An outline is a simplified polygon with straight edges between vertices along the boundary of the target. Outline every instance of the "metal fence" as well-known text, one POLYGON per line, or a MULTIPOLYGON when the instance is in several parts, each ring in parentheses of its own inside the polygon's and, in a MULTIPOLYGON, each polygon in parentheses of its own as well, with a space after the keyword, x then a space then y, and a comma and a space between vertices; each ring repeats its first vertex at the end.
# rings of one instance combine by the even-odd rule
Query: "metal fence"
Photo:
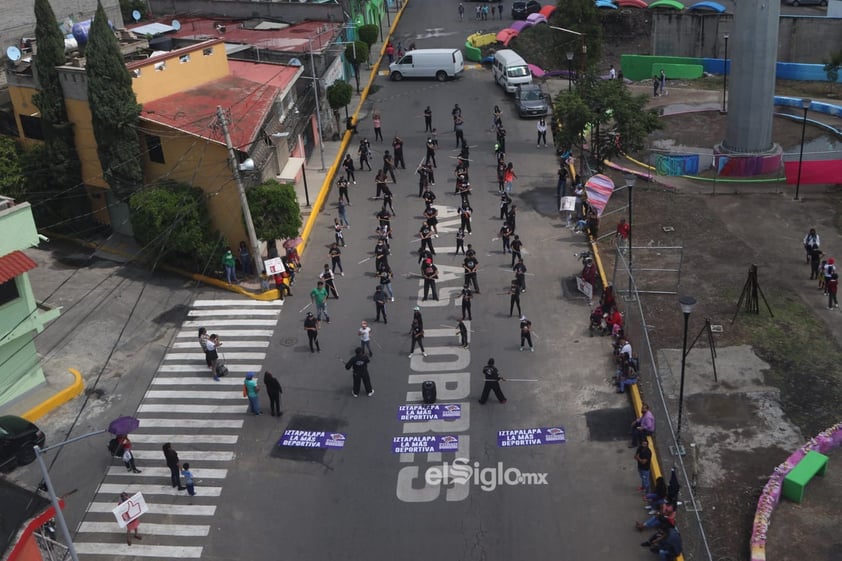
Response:
POLYGON ((666 364, 660 370, 649 336, 651 326, 647 324, 644 312, 645 298, 663 298, 664 296, 646 294, 639 289, 633 276, 629 274, 628 262, 624 251, 611 242, 602 244, 600 249, 603 256, 614 259, 617 299, 624 316, 624 330, 640 362, 640 379, 638 386, 642 398, 650 407, 656 419, 655 448, 664 478, 668 482, 673 468, 681 485, 677 521, 684 545, 684 559, 690 561, 713 561, 712 555, 703 526, 703 514, 702 505, 694 492, 697 460, 695 445, 678 443, 675 433, 678 407, 676 393, 672 388, 674 379, 666 364), (619 293, 625 293, 625 298, 620 298, 619 293))

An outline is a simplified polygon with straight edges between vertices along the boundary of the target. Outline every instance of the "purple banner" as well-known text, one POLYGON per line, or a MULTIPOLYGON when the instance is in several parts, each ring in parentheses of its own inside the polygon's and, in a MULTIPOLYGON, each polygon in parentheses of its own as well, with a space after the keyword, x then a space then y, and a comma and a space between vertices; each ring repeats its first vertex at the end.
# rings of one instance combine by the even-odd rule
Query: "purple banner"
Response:
POLYGON ((459 442, 458 437, 450 435, 416 435, 412 436, 403 436, 393 437, 392 449, 393 453, 423 453, 457 451, 459 442))
POLYGON ((453 420, 461 418, 461 404, 412 404, 410 405, 400 405, 398 411, 398 421, 417 421, 440 420, 453 420))
POLYGON ((545 428, 515 429, 498 431, 498 447, 534 446, 549 444, 558 444, 566 441, 565 432, 562 426, 545 428))
POLYGON ((301 447, 312 448, 343 448, 346 440, 346 435, 341 433, 332 433, 321 431, 285 430, 277 446, 301 447))

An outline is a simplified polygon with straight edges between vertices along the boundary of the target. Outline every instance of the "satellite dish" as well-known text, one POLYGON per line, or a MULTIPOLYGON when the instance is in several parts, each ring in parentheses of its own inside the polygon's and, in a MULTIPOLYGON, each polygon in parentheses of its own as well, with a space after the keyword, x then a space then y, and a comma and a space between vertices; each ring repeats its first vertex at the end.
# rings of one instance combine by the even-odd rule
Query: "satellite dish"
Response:
POLYGON ((135 21, 140 21, 141 17, 141 13, 137 10, 133 10, 131 15, 135 21))
POLYGON ((172 27, 177 31, 181 29, 181 23, 177 20, 173 20, 171 23, 171 27, 172 27))
POLYGON ((289 62, 288 64, 291 66, 299 67, 303 66, 303 65, 300 59, 296 58, 292 58, 289 62))
POLYGON ((19 48, 15 46, 9 46, 6 50, 6 54, 8 58, 12 61, 16 62, 21 59, 21 52, 19 48))

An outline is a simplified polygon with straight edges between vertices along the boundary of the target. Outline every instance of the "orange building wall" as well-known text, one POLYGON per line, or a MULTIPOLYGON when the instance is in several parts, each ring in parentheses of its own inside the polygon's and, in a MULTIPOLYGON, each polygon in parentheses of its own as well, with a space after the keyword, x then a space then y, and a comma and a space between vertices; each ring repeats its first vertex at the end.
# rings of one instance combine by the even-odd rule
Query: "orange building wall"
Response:
POLYGON ((203 43, 189 48, 181 49, 162 55, 127 65, 130 73, 139 73, 133 80, 133 89, 136 94, 138 103, 142 104, 193 88, 205 83, 211 82, 229 75, 228 61, 223 42, 218 42, 210 45, 203 43), (206 49, 210 49, 211 55, 203 54, 206 49), (189 56, 189 60, 182 58, 189 56), (160 69, 156 70, 156 64, 160 69))
POLYGON ((10 86, 8 89, 13 108, 15 122, 19 135, 18 142, 24 147, 31 147, 40 144, 41 140, 26 138, 23 134, 22 124, 20 120, 20 115, 40 115, 40 111, 35 105, 32 100, 33 96, 39 92, 36 89, 19 86, 10 86))

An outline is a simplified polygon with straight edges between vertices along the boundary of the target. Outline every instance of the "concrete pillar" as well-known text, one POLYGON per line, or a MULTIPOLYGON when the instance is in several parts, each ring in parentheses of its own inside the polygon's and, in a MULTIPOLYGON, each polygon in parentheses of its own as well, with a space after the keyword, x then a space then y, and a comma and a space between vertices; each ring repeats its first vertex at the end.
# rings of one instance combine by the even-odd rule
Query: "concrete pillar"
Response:
POLYGON ((739 0, 736 4, 736 9, 729 47, 730 66, 726 136, 721 145, 724 152, 739 153, 762 153, 775 150, 772 139, 773 103, 780 9, 781 0, 739 0))

